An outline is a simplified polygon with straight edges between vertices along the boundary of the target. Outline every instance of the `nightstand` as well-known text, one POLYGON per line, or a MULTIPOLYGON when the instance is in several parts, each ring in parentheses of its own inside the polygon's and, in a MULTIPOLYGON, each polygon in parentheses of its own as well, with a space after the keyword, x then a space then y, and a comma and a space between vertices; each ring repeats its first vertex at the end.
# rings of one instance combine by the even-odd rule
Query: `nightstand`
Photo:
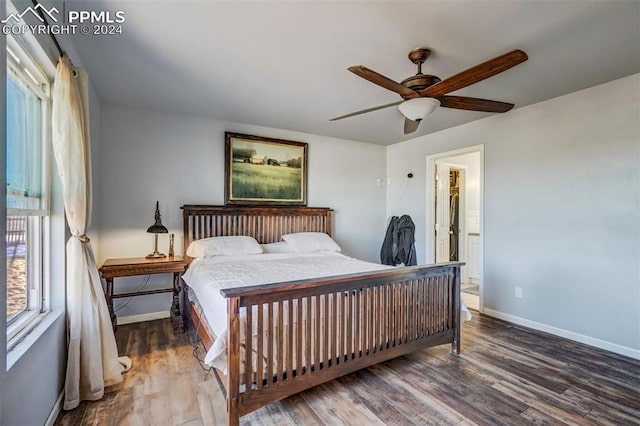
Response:
POLYGON ((180 278, 186 267, 186 261, 180 256, 153 259, 137 258, 107 259, 99 270, 102 278, 104 278, 106 282, 105 296, 108 307, 114 331, 117 326, 117 318, 113 309, 113 299, 118 298, 129 297, 169 292, 173 292, 172 304, 170 310, 171 319, 175 335, 184 332, 184 324, 179 302, 179 296, 181 289, 180 282, 180 278), (114 294, 114 287, 113 282, 114 278, 142 275, 160 274, 163 273, 173 273, 173 287, 169 288, 125 293, 114 294))

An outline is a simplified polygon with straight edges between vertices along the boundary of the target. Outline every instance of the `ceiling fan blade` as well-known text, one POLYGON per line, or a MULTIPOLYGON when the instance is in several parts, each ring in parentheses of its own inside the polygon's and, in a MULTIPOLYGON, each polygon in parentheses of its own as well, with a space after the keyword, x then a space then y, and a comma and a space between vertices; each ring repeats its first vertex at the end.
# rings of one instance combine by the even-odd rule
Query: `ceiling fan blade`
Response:
POLYGON ((421 97, 418 93, 392 80, 385 76, 367 68, 361 65, 357 65, 349 67, 348 70, 361 77, 377 85, 399 94, 405 98, 412 98, 421 97))
POLYGON ((424 96, 438 97, 451 92, 458 90, 488 78, 507 70, 527 60, 528 56, 522 50, 514 50, 468 69, 441 81, 420 91, 420 94, 424 96))
POLYGON ((374 111, 398 105, 404 101, 402 100, 396 102, 366 109, 340 116, 331 119, 328 121, 334 121, 354 116, 374 111))
POLYGON ((456 96, 440 96, 436 98, 440 100, 442 108, 443 107, 476 111, 490 112, 503 113, 511 110, 515 104, 503 102, 470 97, 456 96))
POLYGON ((414 121, 409 119, 405 118, 404 127, 404 132, 405 136, 407 134, 414 133, 417 129, 421 121, 421 120, 414 121))

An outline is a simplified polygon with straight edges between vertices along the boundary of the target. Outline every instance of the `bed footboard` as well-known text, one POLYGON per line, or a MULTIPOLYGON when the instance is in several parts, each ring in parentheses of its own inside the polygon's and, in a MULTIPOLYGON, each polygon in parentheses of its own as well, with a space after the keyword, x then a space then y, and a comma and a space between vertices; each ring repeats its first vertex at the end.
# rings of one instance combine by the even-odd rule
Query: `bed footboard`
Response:
POLYGON ((447 263, 430 266, 401 268, 353 275, 223 290, 222 294, 228 298, 228 369, 226 389, 229 424, 238 424, 240 417, 269 403, 368 366, 429 347, 450 342, 453 353, 460 353, 460 263, 447 263))

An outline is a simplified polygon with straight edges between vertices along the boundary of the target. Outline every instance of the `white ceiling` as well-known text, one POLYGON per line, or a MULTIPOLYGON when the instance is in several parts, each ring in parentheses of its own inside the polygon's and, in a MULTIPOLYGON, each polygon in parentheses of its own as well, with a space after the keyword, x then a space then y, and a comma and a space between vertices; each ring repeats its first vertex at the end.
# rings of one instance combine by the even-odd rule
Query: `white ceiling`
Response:
POLYGON ((362 64, 399 82, 417 71, 407 57, 409 50, 423 45, 433 51, 422 71, 444 78, 516 48, 529 54, 529 60, 503 73, 459 91, 455 94, 512 102, 517 108, 640 72, 640 0, 467 1, 259 1, 66 1, 66 9, 124 11, 123 35, 75 36, 71 39, 103 102, 199 115, 225 120, 387 145, 485 117, 491 114, 441 108, 421 124, 417 133, 404 136, 402 115, 394 107, 330 123, 328 118, 400 100, 400 96, 368 82, 347 71, 347 66, 362 64))

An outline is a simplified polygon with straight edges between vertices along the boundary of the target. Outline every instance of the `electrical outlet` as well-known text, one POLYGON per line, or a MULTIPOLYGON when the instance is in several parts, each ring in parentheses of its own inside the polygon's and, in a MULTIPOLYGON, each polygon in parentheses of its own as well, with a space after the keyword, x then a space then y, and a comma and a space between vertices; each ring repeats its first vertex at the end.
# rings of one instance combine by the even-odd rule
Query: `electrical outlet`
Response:
POLYGON ((522 288, 520 287, 515 287, 515 297, 518 298, 522 298, 522 288))

